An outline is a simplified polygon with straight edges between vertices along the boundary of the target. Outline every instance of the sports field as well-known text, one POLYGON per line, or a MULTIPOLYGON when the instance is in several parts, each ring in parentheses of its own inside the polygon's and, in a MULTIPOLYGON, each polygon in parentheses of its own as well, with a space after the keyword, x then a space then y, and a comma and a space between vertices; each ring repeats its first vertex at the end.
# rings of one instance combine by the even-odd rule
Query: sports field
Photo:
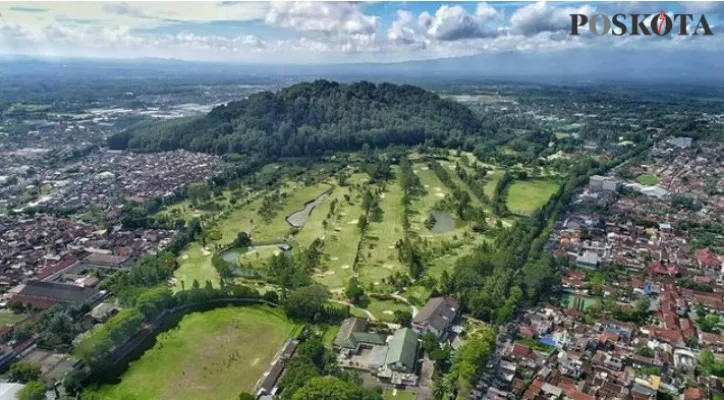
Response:
POLYGON ((269 366, 274 356, 284 343, 299 328, 277 311, 265 306, 229 307, 185 316, 176 328, 159 335, 156 345, 131 365, 121 377, 121 384, 103 386, 97 390, 84 393, 84 400, 108 399, 112 400, 145 399, 236 400, 242 391, 250 392, 269 366))
POLYGON ((554 180, 540 179, 532 179, 524 181, 515 181, 510 184, 507 197, 507 204, 510 211, 516 213, 529 214, 544 205, 558 189, 558 185, 554 180))

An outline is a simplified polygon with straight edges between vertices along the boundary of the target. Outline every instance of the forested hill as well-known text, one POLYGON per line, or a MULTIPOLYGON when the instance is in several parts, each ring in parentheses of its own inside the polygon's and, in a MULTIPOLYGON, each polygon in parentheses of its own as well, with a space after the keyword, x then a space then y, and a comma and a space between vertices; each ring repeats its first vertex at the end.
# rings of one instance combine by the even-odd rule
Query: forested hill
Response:
POLYGON ((438 95, 414 86, 384 83, 376 85, 368 82, 347 85, 321 80, 297 84, 275 93, 265 92, 252 95, 244 100, 217 107, 204 117, 158 122, 116 135, 109 139, 109 146, 114 149, 128 149, 138 151, 162 151, 182 148, 191 150, 221 154, 231 152, 248 152, 279 156, 294 156, 320 154, 327 150, 354 150, 366 143, 373 147, 382 147, 392 144, 416 144, 431 139, 436 145, 456 147, 466 142, 473 143, 480 136, 493 134, 484 130, 480 120, 465 106, 450 100, 441 99, 438 95))

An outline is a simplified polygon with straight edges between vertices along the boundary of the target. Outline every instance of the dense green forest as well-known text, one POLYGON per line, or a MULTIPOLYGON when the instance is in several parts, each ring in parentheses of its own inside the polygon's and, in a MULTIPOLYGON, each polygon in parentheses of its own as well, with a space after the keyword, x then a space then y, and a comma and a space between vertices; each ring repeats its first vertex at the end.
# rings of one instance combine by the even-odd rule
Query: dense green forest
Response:
POLYGON ((182 148, 190 150, 222 154, 230 152, 260 153, 271 156, 294 156, 320 154, 328 150, 355 150, 366 144, 376 148, 393 144, 413 145, 427 141, 442 147, 458 147, 473 137, 487 136, 492 134, 468 108, 454 101, 442 99, 436 94, 414 86, 383 83, 377 85, 367 82, 346 85, 323 80, 297 84, 275 93, 265 92, 252 95, 243 100, 216 107, 206 117, 158 122, 112 136, 109 140, 109 146, 114 149, 128 149, 138 151, 162 151, 182 148))

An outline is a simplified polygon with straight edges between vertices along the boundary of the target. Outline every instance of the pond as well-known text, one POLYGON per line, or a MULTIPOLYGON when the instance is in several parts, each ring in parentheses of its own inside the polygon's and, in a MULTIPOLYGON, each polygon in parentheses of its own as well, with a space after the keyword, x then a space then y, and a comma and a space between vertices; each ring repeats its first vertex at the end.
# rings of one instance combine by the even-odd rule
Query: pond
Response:
POLYGON ((456 220, 449 214, 445 212, 441 211, 434 211, 431 213, 435 219, 435 224, 430 230, 431 232, 436 233, 443 233, 451 231, 456 228, 456 220))
MULTIPOLYGON (((252 246, 248 248, 240 248, 238 247, 229 249, 220 254, 221 258, 225 261, 237 267, 235 271, 234 270, 235 275, 248 277, 262 275, 262 270, 251 268, 242 268, 241 265, 242 261, 246 265, 252 264, 256 261, 262 262, 273 255, 282 252, 277 243, 268 245, 252 246), (255 260, 253 256, 254 254, 258 254, 258 260, 255 260), (240 261, 241 258, 246 258, 244 259, 240 261)), ((254 265, 256 268, 258 265, 254 265)))
POLYGON ((299 228, 303 227, 306 223, 311 213, 315 207, 321 203, 325 199, 329 192, 326 192, 312 200, 307 202, 302 209, 294 213, 287 216, 286 220, 292 227, 299 228))

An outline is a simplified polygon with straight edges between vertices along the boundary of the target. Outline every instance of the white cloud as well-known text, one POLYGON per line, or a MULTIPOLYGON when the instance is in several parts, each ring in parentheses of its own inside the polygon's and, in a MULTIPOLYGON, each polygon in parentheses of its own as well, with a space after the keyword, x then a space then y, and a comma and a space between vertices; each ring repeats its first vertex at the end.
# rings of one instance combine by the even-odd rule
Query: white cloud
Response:
POLYGON ((269 24, 304 32, 319 32, 331 35, 373 35, 378 27, 378 17, 364 14, 360 9, 360 5, 349 3, 315 2, 273 2, 265 17, 265 21, 269 24))
MULTIPOLYGON (((667 38, 633 37, 570 37, 570 13, 594 13, 593 7, 586 5, 564 5, 541 3, 521 5, 508 20, 499 7, 485 3, 474 5, 443 5, 418 14, 399 9, 389 24, 383 27, 384 17, 372 14, 369 7, 360 3, 244 3, 240 4, 190 3, 58 3, 32 3, 33 8, 47 8, 46 12, 26 12, 10 9, 18 5, 0 2, 0 53, 14 53, 106 57, 171 57, 189 59, 276 63, 294 62, 307 63, 370 61, 402 61, 509 51, 538 52, 615 46, 624 49, 654 47, 658 49, 693 48, 716 49, 720 36, 708 38, 673 37, 667 38), (240 21, 233 31, 212 31, 195 29, 195 22, 206 23, 217 21, 240 21), (174 27, 185 30, 175 35, 168 30, 153 31, 154 27, 174 27), (246 26, 258 27, 266 24, 260 31, 244 30, 246 26), (246 25, 241 21, 256 21, 246 25)), ((598 10, 618 10, 616 3, 596 4, 598 10)), ((652 13, 651 7, 644 3, 637 11, 652 13)))
POLYGON ((516 10, 511 17, 511 30, 515 33, 519 33, 528 36, 534 35, 541 32, 565 30, 570 28, 571 20, 570 14, 576 13, 590 15, 596 11, 591 5, 585 5, 578 7, 564 7, 551 5, 545 2, 539 2, 533 4, 527 5, 516 10))

